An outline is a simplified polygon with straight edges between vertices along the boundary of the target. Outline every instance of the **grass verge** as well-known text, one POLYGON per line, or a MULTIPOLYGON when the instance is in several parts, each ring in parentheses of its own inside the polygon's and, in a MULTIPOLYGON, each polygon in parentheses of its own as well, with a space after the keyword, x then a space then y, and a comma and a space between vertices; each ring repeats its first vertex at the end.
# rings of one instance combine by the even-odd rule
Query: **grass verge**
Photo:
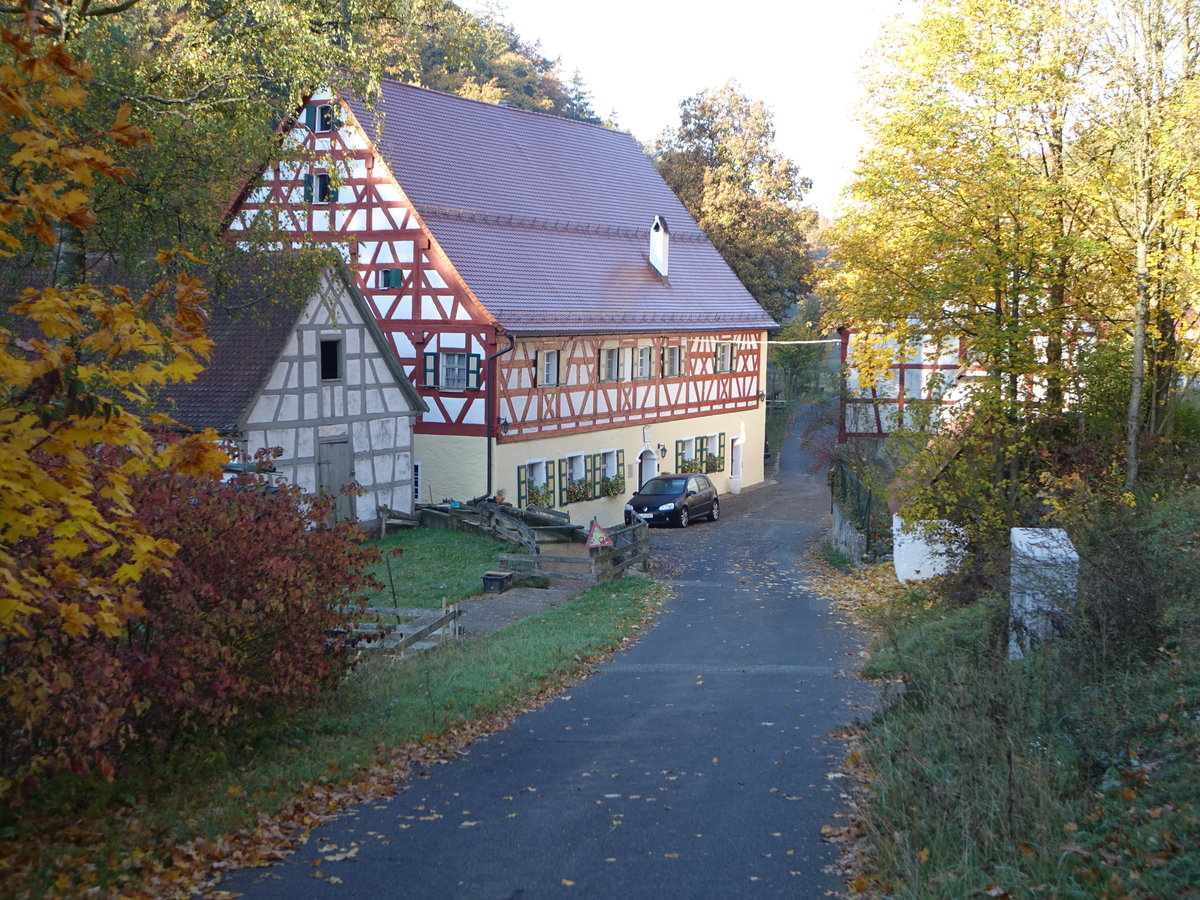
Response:
MULTIPOLYGON (((374 655, 358 667, 341 687, 294 721, 269 723, 221 745, 181 748, 171 758, 108 783, 81 779, 66 781, 0 835, 0 897, 110 896, 135 897, 184 896, 222 867, 262 864, 276 858, 318 818, 348 804, 388 794, 417 765, 454 754, 468 740, 504 727, 520 710, 554 694, 632 636, 651 614, 663 590, 643 577, 627 577, 495 633, 409 661, 374 655)), ((395 599, 402 605, 463 598, 465 565, 478 591, 480 565, 490 567, 495 542, 458 533, 416 531, 387 541, 405 548, 403 559, 393 561, 393 578, 407 586, 395 599), (403 575, 412 567, 423 568, 427 552, 446 573, 417 588, 403 575)))
POLYGON ((884 710, 863 730, 861 754, 870 783, 869 807, 861 825, 872 849, 868 871, 853 882, 860 893, 900 898, 1023 897, 1067 898, 1196 896, 1200 891, 1200 673, 1200 623, 1191 605, 1171 611, 1168 638, 1156 651, 1099 672, 1080 663, 1089 648, 1062 639, 1016 663, 1007 659, 1005 631, 1007 604, 1002 596, 984 596, 965 608, 943 601, 934 586, 905 591, 876 573, 865 578, 843 577, 840 595, 877 630, 876 648, 866 672, 901 686, 885 693, 884 710))

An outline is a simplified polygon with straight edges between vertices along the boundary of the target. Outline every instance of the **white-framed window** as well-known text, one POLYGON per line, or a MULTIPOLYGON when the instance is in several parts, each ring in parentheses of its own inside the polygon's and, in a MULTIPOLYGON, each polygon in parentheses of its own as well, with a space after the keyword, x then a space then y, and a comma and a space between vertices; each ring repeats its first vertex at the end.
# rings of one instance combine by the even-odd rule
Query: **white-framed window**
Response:
POLYGON ((553 386, 559 384, 559 351, 555 350, 538 352, 538 386, 553 386))
POLYGON ((303 192, 305 203, 337 203, 337 190, 332 186, 329 172, 305 173, 303 192))
POLYGON ((619 474, 618 467, 618 454, 616 450, 601 451, 600 458, 600 478, 612 478, 619 474))
POLYGON ((542 460, 530 461, 526 463, 526 476, 528 484, 539 488, 544 486, 548 481, 546 461, 542 460))
POLYGON ((308 130, 315 133, 326 134, 337 129, 341 124, 334 105, 329 103, 322 103, 306 107, 304 114, 304 123, 308 130))
POLYGON ((469 354, 462 352, 442 352, 441 357, 441 368, 440 385, 443 389, 452 390, 462 390, 468 387, 468 376, 469 354))
POLYGON ((663 378, 677 377, 682 373, 682 348, 679 346, 668 346, 663 348, 662 355, 662 374, 663 378))
POLYGON ((715 361, 715 371, 719 373, 724 373, 732 371, 733 367, 733 363, 736 355, 734 344, 727 342, 719 342, 716 344, 714 357, 715 361))
POLYGON ((315 132, 320 133, 325 133, 334 130, 334 111, 332 105, 328 104, 323 104, 317 107, 315 121, 315 132))
POLYGON ((649 379, 654 376, 653 365, 653 346, 637 347, 635 358, 636 362, 635 367, 636 379, 649 379))
POLYGON ((687 438, 680 441, 680 455, 682 460, 691 460, 695 458, 696 454, 696 442, 694 438, 687 438))
POLYGON ((585 459, 584 455, 580 453, 566 456, 567 465, 566 469, 567 475, 567 479, 571 482, 575 482, 581 480, 585 477, 585 459))
POLYGON ((423 357, 422 384, 425 387, 438 388, 445 390, 474 390, 479 388, 481 358, 479 354, 474 354, 463 351, 424 352, 423 357))
POLYGON ((321 337, 319 343, 319 357, 320 377, 322 381, 340 380, 343 376, 343 364, 342 341, 340 337, 321 337))
POLYGON ((377 284, 379 288, 398 288, 402 286, 403 280, 403 270, 398 268, 387 268, 379 270, 377 284))
POLYGON ((620 380, 621 373, 619 348, 602 348, 599 352, 599 380, 607 382, 620 380))

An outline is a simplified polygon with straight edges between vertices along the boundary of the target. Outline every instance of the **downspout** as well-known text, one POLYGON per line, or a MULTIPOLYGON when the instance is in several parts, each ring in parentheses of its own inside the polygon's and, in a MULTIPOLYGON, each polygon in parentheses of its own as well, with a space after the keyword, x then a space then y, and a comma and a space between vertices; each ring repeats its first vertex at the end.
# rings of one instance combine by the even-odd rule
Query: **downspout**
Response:
POLYGON ((509 342, 508 347, 490 354, 486 359, 486 375, 485 412, 487 420, 486 433, 486 491, 482 497, 475 498, 472 502, 493 497, 493 450, 495 430, 495 360, 500 356, 512 351, 515 346, 515 340, 511 334, 505 334, 509 342))

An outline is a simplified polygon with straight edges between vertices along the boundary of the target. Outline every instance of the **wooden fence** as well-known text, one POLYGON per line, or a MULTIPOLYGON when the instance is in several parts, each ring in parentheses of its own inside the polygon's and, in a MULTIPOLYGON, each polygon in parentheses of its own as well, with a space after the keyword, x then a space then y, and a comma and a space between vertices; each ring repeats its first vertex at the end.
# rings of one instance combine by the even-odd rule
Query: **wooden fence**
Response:
POLYGON ((590 547, 588 557, 544 554, 500 554, 500 564, 517 573, 519 579, 541 576, 594 583, 606 583, 622 575, 630 568, 640 565, 643 572, 650 572, 649 527, 641 520, 630 524, 614 526, 606 530, 613 542, 613 547, 590 547))
POLYGON ((461 641, 462 629, 459 623, 462 611, 456 604, 439 610, 414 608, 391 608, 373 607, 365 609, 362 617, 352 631, 359 636, 359 648, 365 650, 384 650, 400 656, 432 649, 450 640, 461 641), (407 619, 403 622, 383 622, 384 618, 407 619))

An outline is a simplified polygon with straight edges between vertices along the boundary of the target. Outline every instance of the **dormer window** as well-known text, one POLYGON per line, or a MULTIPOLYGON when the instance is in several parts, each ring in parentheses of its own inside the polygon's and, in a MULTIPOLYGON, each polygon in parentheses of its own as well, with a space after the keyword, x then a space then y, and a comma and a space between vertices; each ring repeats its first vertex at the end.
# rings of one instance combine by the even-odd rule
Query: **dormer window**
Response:
POLYGON ((655 216, 650 232, 649 260, 651 265, 665 284, 668 280, 669 229, 665 220, 662 216, 655 216))

